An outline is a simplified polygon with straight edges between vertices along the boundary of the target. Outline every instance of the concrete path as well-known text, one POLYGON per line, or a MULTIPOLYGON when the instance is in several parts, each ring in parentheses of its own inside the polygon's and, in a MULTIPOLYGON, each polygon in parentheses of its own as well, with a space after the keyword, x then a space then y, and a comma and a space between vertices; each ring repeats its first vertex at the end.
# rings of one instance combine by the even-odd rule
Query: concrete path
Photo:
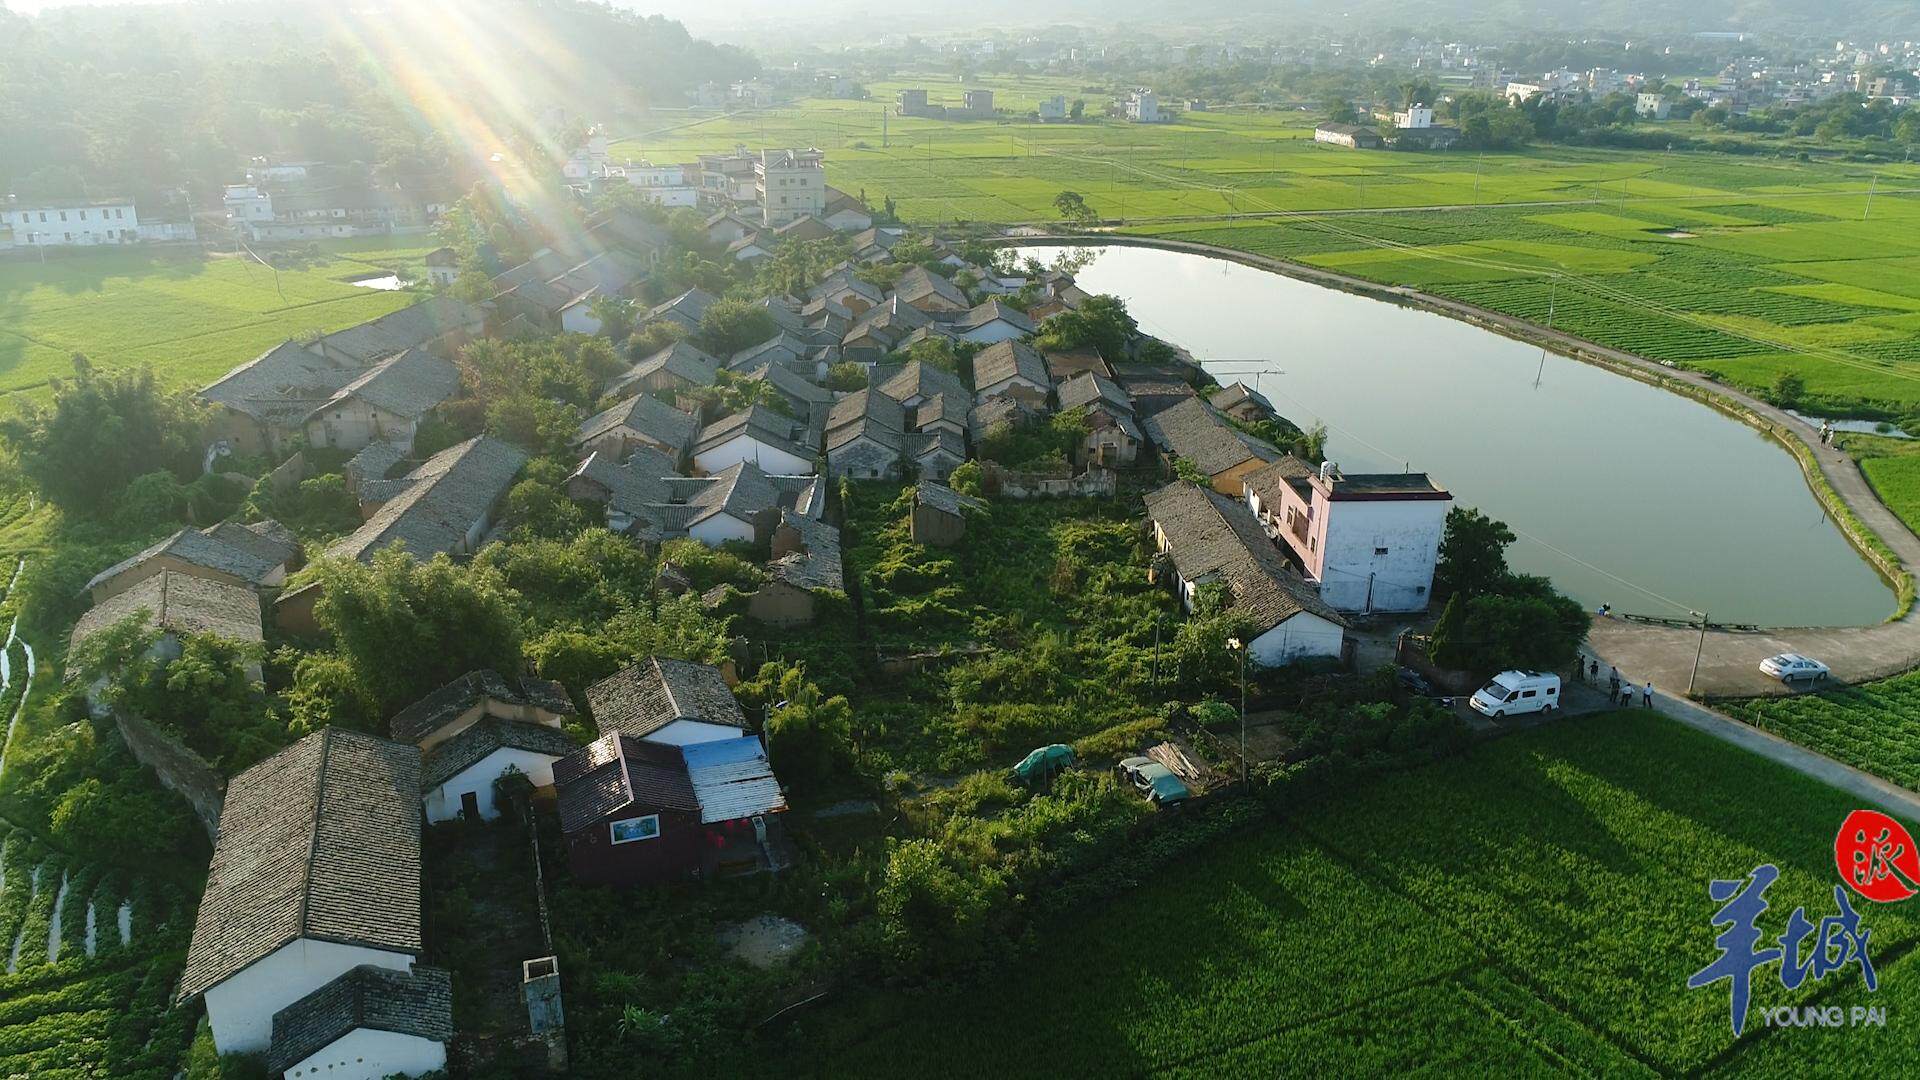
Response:
POLYGON ((1911 822, 1920 822, 1920 797, 1908 790, 1689 701, 1658 691, 1654 700, 1659 711, 1681 723, 1779 763, 1859 798, 1862 802, 1900 816, 1911 822))
MULTIPOLYGON (((1873 555, 1864 556, 1885 574, 1913 574, 1920 566, 1920 539, 1879 500, 1853 460, 1841 450, 1819 444, 1818 429, 1753 395, 1712 380, 1700 373, 1674 368, 1495 311, 1406 287, 1386 285, 1316 267, 1202 243, 1102 233, 1075 237, 1023 237, 1014 242, 1032 244, 1141 246, 1209 255, 1373 298, 1434 311, 1700 400, 1715 399, 1719 407, 1783 443, 1809 451, 1822 478, 1860 523, 1892 551, 1897 565, 1882 566, 1873 555)), ((1755 632, 1709 629, 1702 649, 1698 630, 1638 623, 1620 619, 1595 620, 1588 642, 1606 665, 1618 666, 1624 677, 1682 696, 1687 692, 1697 649, 1701 656, 1694 692, 1703 698, 1777 695, 1795 692, 1758 672, 1759 661, 1779 652, 1801 652, 1828 664, 1838 682, 1853 683, 1888 677, 1920 666, 1920 613, 1912 610, 1901 619, 1866 627, 1788 628, 1755 632)))

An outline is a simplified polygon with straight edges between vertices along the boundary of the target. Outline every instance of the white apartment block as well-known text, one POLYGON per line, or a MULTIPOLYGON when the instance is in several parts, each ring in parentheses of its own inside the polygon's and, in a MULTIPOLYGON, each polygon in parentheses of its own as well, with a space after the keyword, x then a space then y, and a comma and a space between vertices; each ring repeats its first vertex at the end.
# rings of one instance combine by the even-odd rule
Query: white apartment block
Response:
POLYGON ((82 200, 35 200, 9 199, 0 203, 0 246, 35 246, 39 247, 116 245, 136 242, 141 235, 133 201, 128 199, 82 200))

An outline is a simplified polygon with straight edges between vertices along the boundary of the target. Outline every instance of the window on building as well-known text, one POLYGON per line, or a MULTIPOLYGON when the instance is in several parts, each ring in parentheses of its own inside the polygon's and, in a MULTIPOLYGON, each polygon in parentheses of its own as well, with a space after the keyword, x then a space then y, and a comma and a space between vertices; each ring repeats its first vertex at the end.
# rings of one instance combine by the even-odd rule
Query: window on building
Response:
POLYGON ((1386 547, 1382 547, 1376 546, 1374 549, 1374 556, 1387 556, 1390 550, 1386 547))
POLYGON ((87 220, 87 211, 81 210, 79 213, 79 220, 83 221, 87 220))
POLYGON ((657 838, 661 833, 658 815, 646 815, 646 816, 617 820, 610 823, 610 843, 617 845, 657 838))
POLYGON ((66 211, 58 211, 59 221, 64 222, 68 220, 66 211))

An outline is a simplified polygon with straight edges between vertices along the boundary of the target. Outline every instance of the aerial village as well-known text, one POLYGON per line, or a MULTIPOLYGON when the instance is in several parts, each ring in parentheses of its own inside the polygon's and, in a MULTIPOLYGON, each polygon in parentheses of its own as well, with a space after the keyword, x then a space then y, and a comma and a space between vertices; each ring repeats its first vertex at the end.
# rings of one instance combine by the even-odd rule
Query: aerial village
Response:
MULTIPOLYGON (((716 257, 754 266, 804 242, 831 240, 850 255, 759 305, 773 333, 725 354, 695 344, 718 295, 693 286, 649 306, 633 301, 671 245, 659 218, 629 206, 592 214, 573 249, 543 248, 486 279, 486 300, 454 299, 460 259, 448 248, 428 259, 437 294, 370 323, 269 349, 198 392, 219 416, 219 453, 265 455, 297 483, 303 454, 336 453, 363 523, 320 551, 273 519, 186 529, 93 576, 73 648, 132 617, 151 619, 161 656, 177 656, 188 634, 246 642, 314 634, 325 582, 299 573, 314 559, 371 562, 396 546, 408 559, 467 558, 500 540, 502 504, 529 464, 529 450, 486 433, 422 454, 421 433, 466 394, 460 355, 483 340, 620 333, 622 363, 570 440, 572 466, 555 495, 603 510, 607 528, 648 551, 685 540, 762 559, 753 588, 713 585, 699 601, 743 616, 741 625, 804 633, 823 605, 847 602, 840 485, 871 480, 909 483, 911 542, 951 550, 1001 502, 1076 498, 1121 502, 1155 555, 1149 575, 1187 610, 1223 602, 1251 628, 1238 662, 1260 669, 1306 660, 1347 663, 1353 619, 1426 609, 1450 494, 1423 474, 1343 474, 1253 386, 1217 384, 1182 350, 1131 328, 1105 347, 1041 345, 1049 321, 1101 306, 1063 269, 981 255, 887 222, 857 197, 828 186, 825 156, 816 149, 745 150, 668 168, 611 162, 597 135, 567 165, 581 192, 624 183, 657 207, 699 207, 702 245, 716 257), (979 459, 980 446, 1072 416, 1066 464, 1024 471, 979 459)), ((427 963, 426 835, 465 823, 538 818, 554 843, 526 872, 634 891, 783 871, 805 856, 785 833, 789 793, 765 739, 766 708, 747 709, 734 691, 758 655, 750 644, 724 665, 642 655, 590 685, 567 685, 518 670, 472 670, 390 716, 385 735, 321 728, 229 778, 140 716, 113 717, 141 761, 193 805, 215 846, 178 1001, 202 1000, 218 1052, 264 1055, 271 1073, 291 1078, 420 1074, 444 1067, 455 1032, 453 975, 427 963)), ((524 1038, 552 1068, 566 1065, 561 973, 551 928, 507 980, 526 1011, 524 1038)), ((1178 748, 1149 759, 1132 747, 1125 765, 1146 803, 1167 805, 1203 789, 1210 778, 1178 748)), ((237 220, 272 236, 258 189, 229 191, 237 220)), ((685 570, 663 560, 655 588, 674 595, 696 588, 685 570)), ((1026 765, 1056 768, 1069 748, 1041 748, 1026 765)))

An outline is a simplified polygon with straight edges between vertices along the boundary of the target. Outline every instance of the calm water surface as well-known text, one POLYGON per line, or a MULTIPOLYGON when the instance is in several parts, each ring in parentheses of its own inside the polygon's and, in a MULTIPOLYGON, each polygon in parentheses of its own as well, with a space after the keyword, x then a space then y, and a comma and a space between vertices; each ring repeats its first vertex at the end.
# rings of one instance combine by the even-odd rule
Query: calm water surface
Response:
MULTIPOLYGON (((1591 607, 1606 602, 1619 611, 1684 618, 1687 608, 1708 610, 1716 620, 1774 625, 1846 625, 1878 622, 1894 610, 1894 596, 1827 519, 1790 456, 1747 427, 1689 400, 1438 315, 1398 307, 1205 256, 1137 248, 1102 248, 1077 276, 1083 289, 1122 296, 1144 329, 1190 350, 1222 383, 1248 379, 1296 424, 1328 426, 1328 455, 1347 472, 1425 470, 1466 504, 1507 522, 1521 537, 1508 554, 1516 569, 1545 575, 1591 607)), ((1050 263, 1062 249, 1034 248, 1020 252, 1050 263)))

